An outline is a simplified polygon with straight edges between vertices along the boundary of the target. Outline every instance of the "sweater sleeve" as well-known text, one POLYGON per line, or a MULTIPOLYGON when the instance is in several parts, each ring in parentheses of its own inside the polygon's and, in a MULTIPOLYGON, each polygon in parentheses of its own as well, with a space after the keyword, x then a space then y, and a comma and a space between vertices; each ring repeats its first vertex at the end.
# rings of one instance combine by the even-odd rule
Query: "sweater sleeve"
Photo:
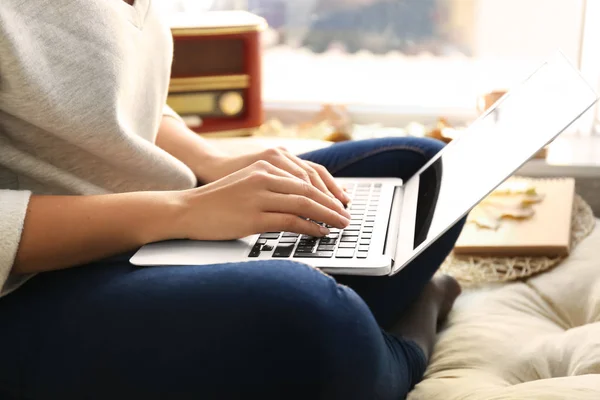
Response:
MULTIPOLYGON (((165 104, 163 108, 163 116, 166 116, 174 118, 187 125, 187 121, 176 112, 169 106, 165 104)), ((194 118, 192 123, 197 126, 201 124, 203 120, 199 119, 201 118, 193 117, 194 118)))
POLYGON ((165 104, 163 108, 163 116, 166 116, 174 118, 178 120, 183 123, 185 123, 184 121, 179 114, 174 111, 171 107, 165 104))
POLYGON ((10 274, 15 258, 21 237, 26 213, 31 193, 32 192, 26 191, 0 190, 0 293, 4 293, 10 289, 6 284, 10 274))

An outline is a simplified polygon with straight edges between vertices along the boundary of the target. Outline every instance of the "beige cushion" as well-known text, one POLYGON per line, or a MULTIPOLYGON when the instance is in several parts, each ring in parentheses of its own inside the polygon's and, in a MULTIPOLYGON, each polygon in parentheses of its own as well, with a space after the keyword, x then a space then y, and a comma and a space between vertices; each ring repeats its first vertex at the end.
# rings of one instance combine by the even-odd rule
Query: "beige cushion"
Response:
POLYGON ((479 400, 508 399, 600 399, 600 374, 600 354, 600 229, 597 225, 591 235, 580 244, 566 261, 555 269, 526 281, 465 294, 459 298, 448 322, 448 327, 441 334, 425 379, 412 392, 408 399, 479 400))

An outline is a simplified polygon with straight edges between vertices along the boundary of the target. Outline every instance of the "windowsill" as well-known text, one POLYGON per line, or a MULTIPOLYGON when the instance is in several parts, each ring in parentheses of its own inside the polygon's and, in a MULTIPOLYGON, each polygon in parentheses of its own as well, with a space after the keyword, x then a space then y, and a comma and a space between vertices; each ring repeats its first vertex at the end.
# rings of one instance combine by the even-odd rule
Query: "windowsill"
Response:
MULTIPOLYGON (((600 136, 588 136, 562 135, 549 145, 547 159, 533 159, 528 161, 516 174, 536 177, 553 177, 568 176, 580 178, 600 178, 600 136)), ((378 107, 348 106, 348 111, 354 123, 360 125, 369 125, 376 121, 378 126, 388 126, 405 127, 412 122, 417 122, 429 125, 438 120, 441 115, 446 116, 454 123, 465 124, 474 119, 474 113, 463 110, 433 110, 428 108, 409 110, 399 113, 392 110, 378 107)), ((267 119, 276 118, 288 124, 297 124, 309 120, 320 109, 320 105, 313 103, 266 103, 265 114, 267 119)))
MULTIPOLYGON (((364 105, 346 105, 342 102, 337 104, 344 104, 347 111, 351 116, 353 123, 360 125, 370 125, 375 123, 380 126, 391 127, 404 127, 413 122, 417 122, 427 125, 433 124, 442 116, 448 119, 452 124, 463 125, 476 118, 476 111, 472 108, 430 107, 404 106, 388 106, 378 105, 374 106, 364 105)), ((266 119, 277 119, 288 124, 299 124, 311 119, 321 108, 324 103, 310 102, 281 102, 267 101, 264 107, 266 119)))

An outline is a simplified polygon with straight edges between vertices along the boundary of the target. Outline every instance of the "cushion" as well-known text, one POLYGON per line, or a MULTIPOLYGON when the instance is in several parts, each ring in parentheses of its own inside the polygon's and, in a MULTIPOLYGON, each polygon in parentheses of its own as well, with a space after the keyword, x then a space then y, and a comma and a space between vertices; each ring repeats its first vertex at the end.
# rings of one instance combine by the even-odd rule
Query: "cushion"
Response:
POLYGON ((441 333, 424 380, 414 388, 408 399, 448 400, 537 399, 600 399, 600 371, 600 252, 600 228, 598 223, 590 236, 582 242, 562 264, 550 271, 524 281, 467 292, 460 296, 445 328, 441 333))

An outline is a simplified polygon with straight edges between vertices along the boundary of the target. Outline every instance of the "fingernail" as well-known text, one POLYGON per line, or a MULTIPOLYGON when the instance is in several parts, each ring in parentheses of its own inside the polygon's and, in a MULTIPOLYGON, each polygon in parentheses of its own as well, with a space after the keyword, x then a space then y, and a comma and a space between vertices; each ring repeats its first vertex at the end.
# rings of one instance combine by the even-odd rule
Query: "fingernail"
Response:
POLYGON ((320 226, 319 231, 320 229, 320 233, 324 236, 328 235, 330 234, 330 230, 327 228, 323 226, 320 226))
POLYGON ((343 218, 340 219, 342 224, 344 228, 348 226, 350 223, 350 219, 348 218, 341 217, 343 218))
POLYGON ((351 215, 348 210, 344 209, 342 210, 342 215, 349 219, 351 218, 351 215))

